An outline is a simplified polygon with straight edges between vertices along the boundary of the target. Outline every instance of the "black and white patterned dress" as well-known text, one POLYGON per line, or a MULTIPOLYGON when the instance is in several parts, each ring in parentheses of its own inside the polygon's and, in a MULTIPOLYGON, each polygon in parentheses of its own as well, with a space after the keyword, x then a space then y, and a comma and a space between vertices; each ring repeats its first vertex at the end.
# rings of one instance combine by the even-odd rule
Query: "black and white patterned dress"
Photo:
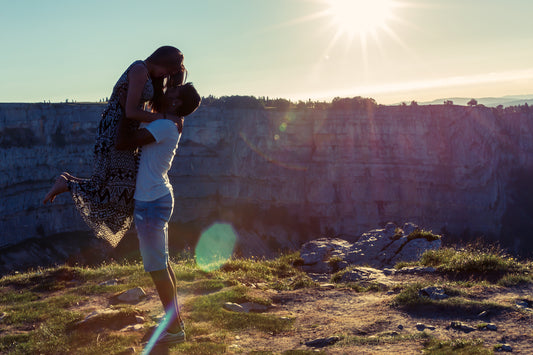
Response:
MULTIPOLYGON (((97 237, 107 240, 113 248, 118 244, 130 226, 133 219, 134 194, 139 156, 139 149, 118 151, 114 146, 119 122, 124 116, 124 110, 118 101, 127 95, 128 85, 128 74, 132 67, 140 63, 145 66, 144 61, 136 61, 124 72, 115 85, 107 106, 103 113, 98 127, 94 152, 93 172, 90 178, 77 181, 69 180, 67 184, 71 193, 76 206, 85 221, 93 230, 97 237)), ((145 102, 151 100, 154 94, 152 82, 148 76, 138 107, 144 106, 145 102)), ((137 129, 140 122, 130 120, 131 129, 137 129)))

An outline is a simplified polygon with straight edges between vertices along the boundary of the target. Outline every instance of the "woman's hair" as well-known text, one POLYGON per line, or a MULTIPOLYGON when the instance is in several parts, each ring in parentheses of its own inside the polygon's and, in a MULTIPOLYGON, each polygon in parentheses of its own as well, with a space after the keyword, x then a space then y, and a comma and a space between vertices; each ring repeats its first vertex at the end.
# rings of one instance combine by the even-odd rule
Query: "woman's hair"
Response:
POLYGON ((185 68, 183 64, 184 57, 182 52, 178 49, 172 46, 162 46, 152 53, 146 60, 158 65, 163 66, 170 69, 170 70, 185 71, 185 68))
POLYGON ((154 96, 152 100, 152 105, 156 112, 160 106, 161 108, 161 103, 166 87, 181 85, 185 82, 186 74, 187 73, 183 63, 184 59, 183 53, 178 49, 172 46, 161 46, 149 56, 146 60, 157 65, 163 66, 171 71, 177 70, 177 74, 170 76, 152 79, 152 84, 154 88, 154 96))

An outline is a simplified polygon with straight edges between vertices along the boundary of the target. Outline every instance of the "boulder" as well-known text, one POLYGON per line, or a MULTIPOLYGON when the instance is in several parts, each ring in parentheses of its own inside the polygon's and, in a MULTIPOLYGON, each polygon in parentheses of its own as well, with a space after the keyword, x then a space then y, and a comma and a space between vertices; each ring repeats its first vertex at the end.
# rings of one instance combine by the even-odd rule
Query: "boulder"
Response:
POLYGON ((112 297, 111 301, 115 303, 125 303, 134 304, 140 302, 141 300, 147 296, 144 290, 140 287, 135 287, 137 288, 130 289, 112 297))
POLYGON ((421 296, 428 297, 433 300, 440 300, 445 299, 449 297, 445 292, 444 289, 436 287, 425 287, 419 291, 419 295, 421 296))
POLYGON ((243 306, 240 305, 235 303, 230 302, 226 302, 223 306, 223 308, 229 311, 234 312, 242 313, 246 313, 246 311, 243 306))
MULTIPOLYGON (((419 227, 412 223, 405 223, 402 229, 392 223, 388 223, 385 228, 371 230, 362 234, 358 240, 353 243, 337 238, 321 238, 306 243, 301 247, 300 254, 303 261, 303 267, 304 271, 315 273, 330 273, 347 267, 351 265, 361 265, 376 268, 385 268, 390 267, 401 261, 417 261, 425 251, 438 249, 441 245, 440 236, 427 233, 420 233, 419 227)), ((432 272, 428 268, 426 272, 432 272)))

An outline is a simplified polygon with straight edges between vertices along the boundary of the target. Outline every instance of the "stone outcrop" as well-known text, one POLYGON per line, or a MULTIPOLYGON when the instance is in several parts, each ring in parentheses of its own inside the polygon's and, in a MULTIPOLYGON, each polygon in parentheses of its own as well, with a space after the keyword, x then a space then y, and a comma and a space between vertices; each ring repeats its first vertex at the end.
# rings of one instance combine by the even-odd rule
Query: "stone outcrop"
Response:
MULTIPOLYGON (((352 240, 364 231, 389 221, 412 221, 428 229, 455 234, 471 231, 498 237, 508 227, 524 226, 516 221, 532 220, 526 208, 530 197, 518 183, 533 175, 533 110, 508 111, 479 107, 440 105, 415 107, 381 106, 365 111, 307 109, 286 111, 253 109, 235 109, 203 106, 186 120, 184 131, 170 177, 177 198, 171 229, 171 239, 194 241, 200 231, 215 221, 231 222, 238 233, 238 249, 244 253, 264 254, 286 248, 298 248, 301 243, 325 234, 340 235, 352 240)), ((88 230, 74 209, 69 196, 60 196, 52 206, 41 206, 42 198, 58 173, 65 170, 82 177, 90 176, 95 129, 104 106, 100 104, 0 104, 0 248, 16 244, 28 238, 43 238, 54 234, 88 230)), ((523 250, 528 238, 515 238, 512 247, 523 250)), ((390 259, 388 254, 379 258, 390 259)))
POLYGON ((362 234, 358 240, 353 243, 337 238, 322 238, 310 241, 304 244, 300 250, 304 270, 313 273, 330 273, 351 265, 366 265, 376 268, 384 268, 392 266, 401 261, 416 261, 427 250, 435 250, 441 247, 441 238, 431 233, 421 232, 417 226, 407 222, 402 230, 393 223, 388 223, 384 229, 376 229, 362 234))

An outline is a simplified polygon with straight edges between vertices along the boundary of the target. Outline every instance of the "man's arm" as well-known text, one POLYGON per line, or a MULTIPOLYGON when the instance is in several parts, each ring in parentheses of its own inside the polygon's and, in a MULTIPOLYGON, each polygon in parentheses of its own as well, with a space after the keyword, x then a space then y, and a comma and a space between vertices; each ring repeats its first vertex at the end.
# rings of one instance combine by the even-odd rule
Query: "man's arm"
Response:
POLYGON ((115 148, 118 150, 132 150, 137 147, 155 142, 154 136, 145 128, 133 130, 129 129, 127 119, 121 118, 119 122, 117 136, 115 143, 115 148))

